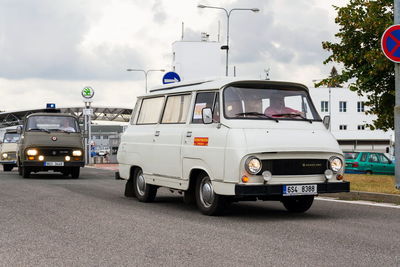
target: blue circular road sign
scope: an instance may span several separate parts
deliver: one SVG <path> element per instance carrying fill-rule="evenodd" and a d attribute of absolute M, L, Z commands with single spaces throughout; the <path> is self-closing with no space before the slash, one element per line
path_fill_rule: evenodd
<path fill-rule="evenodd" d="M 400 25 L 392 25 L 385 31 L 382 37 L 381 42 L 381 46 L 384 53 L 387 58 L 396 63 L 400 63 Z"/>
<path fill-rule="evenodd" d="M 177 73 L 173 72 L 167 72 L 163 77 L 162 81 L 164 85 L 165 84 L 168 84 L 178 82 L 182 81 L 181 80 L 180 76 Z"/>

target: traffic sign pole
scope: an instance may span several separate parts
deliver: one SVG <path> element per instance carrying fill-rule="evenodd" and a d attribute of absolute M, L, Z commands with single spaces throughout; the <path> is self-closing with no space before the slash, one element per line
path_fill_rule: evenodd
<path fill-rule="evenodd" d="M 395 105 L 394 115 L 395 123 L 395 159 L 395 168 L 396 184 L 396 188 L 400 190 L 400 63 L 395 63 Z M 400 24 L 400 0 L 394 0 L 394 24 Z"/>

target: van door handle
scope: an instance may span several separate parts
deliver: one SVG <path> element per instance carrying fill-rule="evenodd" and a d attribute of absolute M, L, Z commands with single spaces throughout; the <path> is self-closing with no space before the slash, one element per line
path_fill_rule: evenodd
<path fill-rule="evenodd" d="M 159 136 L 160 135 L 160 131 L 156 131 L 155 134 L 155 136 Z"/>
<path fill-rule="evenodd" d="M 186 135 L 186 137 L 191 137 L 192 136 L 192 132 L 190 131 L 188 131 Z"/>

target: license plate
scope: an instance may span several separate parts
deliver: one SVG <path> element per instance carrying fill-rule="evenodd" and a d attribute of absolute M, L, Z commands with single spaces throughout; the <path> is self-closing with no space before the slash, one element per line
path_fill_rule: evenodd
<path fill-rule="evenodd" d="M 64 162 L 45 162 L 45 166 L 64 166 Z"/>
<path fill-rule="evenodd" d="M 317 195 L 317 185 L 313 184 L 315 185 L 284 185 L 283 188 L 283 195 L 286 196 L 305 195 Z"/>

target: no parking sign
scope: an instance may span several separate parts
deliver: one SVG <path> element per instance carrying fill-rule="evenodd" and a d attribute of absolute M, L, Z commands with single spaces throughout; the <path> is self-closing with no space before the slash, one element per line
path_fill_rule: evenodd
<path fill-rule="evenodd" d="M 388 59 L 396 63 L 400 63 L 400 25 L 395 25 L 391 26 L 387 29 L 386 30 L 382 36 L 381 43 L 381 47 L 383 52 Z"/>

